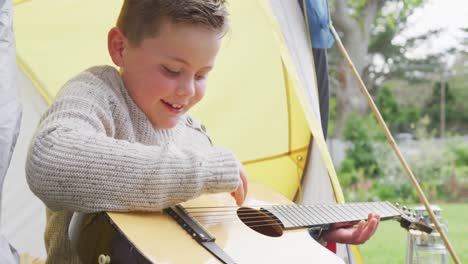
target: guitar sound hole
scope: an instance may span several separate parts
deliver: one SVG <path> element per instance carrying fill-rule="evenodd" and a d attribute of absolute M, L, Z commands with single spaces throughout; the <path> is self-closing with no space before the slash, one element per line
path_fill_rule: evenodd
<path fill-rule="evenodd" d="M 237 214 L 241 221 L 250 228 L 255 231 L 264 235 L 272 237 L 280 237 L 283 233 L 283 229 L 277 219 L 270 215 L 267 211 L 259 210 L 254 209 L 246 207 L 242 207 L 237 210 Z"/>

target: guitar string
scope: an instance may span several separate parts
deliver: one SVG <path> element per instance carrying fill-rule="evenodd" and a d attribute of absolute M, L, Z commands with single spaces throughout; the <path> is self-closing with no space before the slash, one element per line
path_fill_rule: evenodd
<path fill-rule="evenodd" d="M 233 215 L 244 216 L 253 215 L 260 216 L 263 214 L 269 215 L 275 217 L 275 214 L 269 211 L 265 210 L 259 211 L 261 210 L 252 209 L 247 212 L 238 212 L 238 210 L 212 210 L 200 211 L 186 210 L 189 214 L 196 216 L 218 216 Z M 386 213 L 380 212 L 381 216 L 384 215 L 398 215 L 401 213 L 393 209 L 393 212 L 388 212 Z M 303 209 L 308 209 L 306 208 L 294 208 L 295 212 L 287 208 L 283 208 L 297 215 L 297 209 L 303 210 L 304 211 L 299 213 L 308 213 Z M 356 211 L 356 208 L 348 208 L 350 209 L 344 213 L 349 213 L 351 216 L 351 209 L 355 215 Z M 358 213 L 365 214 L 366 216 L 370 213 L 361 209 L 361 212 L 357 212 Z M 330 210 L 326 208 L 322 208 L 322 209 Z"/>
<path fill-rule="evenodd" d="M 265 211 L 265 215 L 260 215 L 254 212 L 252 213 L 248 213 L 238 214 L 234 213 L 230 214 L 205 214 L 199 215 L 189 214 L 199 221 L 205 224 L 216 224 L 230 222 L 239 221 L 238 217 L 242 219 L 239 220 L 247 225 L 259 223 L 273 223 L 267 225 L 280 225 L 281 223 L 274 214 Z M 348 218 L 332 221 L 312 221 L 313 219 L 308 218 L 307 222 L 302 222 L 306 224 L 295 224 L 295 226 L 310 226 L 342 222 L 356 222 L 367 219 L 366 215 L 363 214 L 361 218 L 359 216 L 357 220 L 355 216 L 350 218 L 349 219 L 349 215 L 344 216 Z M 298 222 L 299 217 L 292 216 L 294 222 Z M 271 217 L 271 219 L 262 219 L 260 218 Z M 256 226 L 262 226 L 261 224 Z"/>
<path fill-rule="evenodd" d="M 241 221 L 249 227 L 253 228 L 273 226 L 283 226 L 274 214 L 267 210 L 269 208 L 274 209 L 279 205 L 248 205 L 251 207 L 225 206 L 213 206 L 185 207 L 184 209 L 197 220 L 205 225 L 227 223 Z M 287 213 L 297 214 L 297 209 L 301 210 L 314 209 L 318 212 L 318 209 L 329 210 L 336 208 L 341 208 L 345 211 L 352 210 L 361 210 L 370 209 L 360 204 L 345 204 L 341 205 L 332 205 L 332 207 L 326 207 L 330 205 L 280 205 Z M 301 220 L 293 215 L 288 215 L 295 223 L 293 223 L 293 227 L 304 227 L 302 228 L 317 226 L 332 223 L 332 221 L 321 221 L 318 223 L 308 223 L 296 224 Z M 352 215 L 352 219 L 345 219 L 338 222 L 349 222 L 352 226 L 360 220 L 366 220 L 368 214 L 366 213 L 356 219 L 356 215 L 346 212 L 348 217 Z M 391 209 L 393 212 L 393 216 L 400 214 L 400 211 L 392 206 L 388 206 L 388 203 L 377 202 L 378 204 L 385 205 L 383 209 Z M 250 208 L 252 207 L 257 207 L 265 210 L 259 211 L 261 210 Z M 276 213 L 282 214 L 284 218 L 284 212 L 277 211 Z M 261 218 L 270 217 L 270 219 L 261 219 Z M 241 208 L 245 208 L 243 213 Z M 307 217 L 307 223 L 310 217 Z M 240 208 L 241 212 L 237 212 Z M 305 211 L 307 216 L 309 214 Z"/>
<path fill-rule="evenodd" d="M 242 221 L 247 221 L 245 220 L 253 219 L 257 220 L 261 218 L 269 217 L 273 218 L 273 221 L 278 221 L 274 218 L 277 218 L 274 214 L 270 213 L 265 213 L 264 215 L 256 213 L 252 213 L 238 214 L 234 213 L 230 214 L 192 214 L 191 212 L 190 216 L 191 216 L 202 221 L 206 219 L 212 219 L 216 220 L 221 219 L 228 219 L 232 217 L 234 219 L 241 218 Z M 359 220 L 363 219 L 363 220 L 367 219 L 367 215 L 363 214 L 361 215 L 363 216 L 341 219 L 336 219 L 336 222 L 357 221 L 356 217 L 360 219 Z M 345 216 L 341 215 L 341 217 L 348 217 L 351 215 L 347 215 Z M 297 221 L 296 217 L 295 216 L 293 220 Z M 313 220 L 309 217 L 307 217 L 308 220 Z M 323 222 L 327 222 L 325 221 L 320 221 Z"/>
<path fill-rule="evenodd" d="M 256 227 L 275 226 L 282 226 L 281 222 L 278 221 L 274 219 L 270 219 L 272 220 L 268 220 L 246 221 L 240 221 L 243 223 L 252 228 Z M 216 224 L 220 224 L 237 222 L 240 220 L 236 218 L 231 218 L 233 219 L 228 219 L 212 221 L 198 221 L 201 223 L 205 225 Z M 338 222 L 326 222 L 324 223 L 320 222 L 318 223 L 296 224 L 292 226 L 295 227 L 303 227 L 303 228 L 316 226 L 320 226 L 329 224 L 334 223 L 340 223 Z M 350 222 L 350 226 L 354 225 L 360 221 L 358 220 L 354 220 L 350 221 L 344 221 L 346 222 Z M 257 224 L 257 223 L 262 223 L 258 225 Z M 359 219 L 362 220 L 364 219 Z"/>
<path fill-rule="evenodd" d="M 220 206 L 188 207 L 184 207 L 185 211 L 198 212 L 215 212 L 236 211 L 243 208 L 254 210 L 259 210 L 254 208 L 270 209 L 269 208 L 275 209 L 276 208 L 284 208 L 288 210 L 293 209 L 293 210 L 300 209 L 298 210 L 311 209 L 323 209 L 330 210 L 334 208 L 341 208 L 346 209 L 351 211 L 358 210 L 368 210 L 369 208 L 360 204 L 353 205 L 347 204 L 338 204 L 334 205 L 279 205 L 281 206 L 275 205 L 249 205 L 249 207 L 227 206 Z M 386 203 L 379 203 L 385 206 L 380 205 L 381 209 L 385 209 L 390 210 L 390 209 L 395 212 L 399 212 L 399 209 L 397 209 L 392 206 L 390 206 Z M 203 210 L 205 209 L 211 209 L 209 210 Z"/>
<path fill-rule="evenodd" d="M 237 210 L 232 210 L 232 208 L 239 208 L 234 206 L 223 206 L 221 207 L 186 207 L 187 211 L 193 211 L 189 214 L 204 224 L 218 224 L 239 221 L 239 217 L 243 223 L 250 227 L 274 226 L 281 225 L 281 223 L 274 214 L 268 211 L 253 211 L 236 213 Z M 293 224 L 297 227 L 308 227 L 336 222 L 348 222 L 352 225 L 362 220 L 366 220 L 368 214 L 361 212 L 361 215 L 352 214 L 348 212 L 345 212 L 345 216 L 341 215 L 344 219 L 332 221 L 319 221 L 321 220 L 309 223 L 310 217 L 306 217 L 307 220 L 301 224 Z M 292 208 L 297 209 L 311 208 L 311 206 L 303 206 L 289 207 L 285 206 L 287 211 Z M 344 209 L 353 210 L 359 209 L 363 210 L 362 206 L 348 206 Z M 294 222 L 300 221 L 300 218 L 295 216 L 290 216 Z M 200 209 L 204 209 L 209 208 L 212 210 L 203 211 L 199 211 Z M 262 217 L 273 217 L 270 219 L 258 219 Z M 221 210 L 213 210 L 213 209 L 223 208 Z M 330 210 L 325 207 L 320 206 L 324 209 Z M 259 225 L 255 225 L 258 223 L 263 223 Z"/>

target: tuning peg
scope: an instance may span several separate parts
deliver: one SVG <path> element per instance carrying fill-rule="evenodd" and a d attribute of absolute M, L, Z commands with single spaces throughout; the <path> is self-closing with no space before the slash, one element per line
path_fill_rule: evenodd
<path fill-rule="evenodd" d="M 407 207 L 408 206 L 404 206 L 401 208 L 405 211 L 409 211 Z"/>
<path fill-rule="evenodd" d="M 396 201 L 395 206 L 398 208 L 400 208 L 400 204 L 397 202 Z"/>

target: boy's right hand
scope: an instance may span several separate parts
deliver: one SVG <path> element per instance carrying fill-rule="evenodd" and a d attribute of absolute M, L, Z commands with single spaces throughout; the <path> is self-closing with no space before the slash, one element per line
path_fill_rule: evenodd
<path fill-rule="evenodd" d="M 237 205 L 240 206 L 242 205 L 246 197 L 248 189 L 247 174 L 244 168 L 240 162 L 239 163 L 240 179 L 241 181 L 239 185 L 235 191 L 230 194 L 235 198 L 236 202 Z"/>

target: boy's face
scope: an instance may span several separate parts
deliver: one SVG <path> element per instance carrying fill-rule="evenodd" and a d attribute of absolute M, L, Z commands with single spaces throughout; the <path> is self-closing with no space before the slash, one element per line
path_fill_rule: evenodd
<path fill-rule="evenodd" d="M 165 129 L 175 127 L 180 117 L 194 105 L 202 99 L 205 93 L 207 76 L 214 65 L 215 59 L 221 44 L 221 34 L 202 26 L 183 24 L 164 23 L 156 37 L 144 39 L 138 47 L 132 47 L 122 34 L 123 45 L 120 51 L 121 57 L 117 64 L 121 67 L 123 80 L 130 95 L 137 105 L 145 114 L 155 128 Z M 110 42 L 112 33 L 108 35 Z"/>

